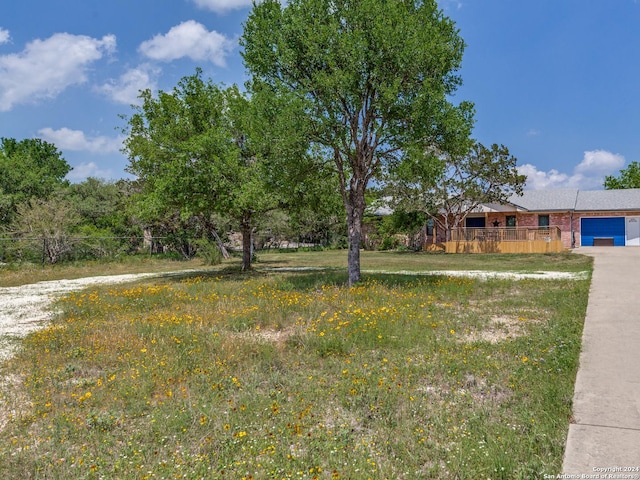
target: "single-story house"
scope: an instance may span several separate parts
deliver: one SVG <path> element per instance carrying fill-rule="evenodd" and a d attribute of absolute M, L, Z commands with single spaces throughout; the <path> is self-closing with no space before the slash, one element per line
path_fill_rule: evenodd
<path fill-rule="evenodd" d="M 640 189 L 608 190 L 586 191 L 575 189 L 561 189 L 557 190 L 527 190 L 521 196 L 513 195 L 505 205 L 483 204 L 465 217 L 465 228 L 517 228 L 540 229 L 558 227 L 562 244 L 566 248 L 603 245 L 620 246 L 640 246 Z"/>

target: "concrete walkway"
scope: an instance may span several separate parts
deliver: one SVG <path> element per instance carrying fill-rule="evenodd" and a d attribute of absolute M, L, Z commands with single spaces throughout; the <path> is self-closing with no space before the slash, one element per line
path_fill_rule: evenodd
<path fill-rule="evenodd" d="M 581 247 L 574 252 L 594 257 L 594 270 L 583 334 L 582 348 L 573 401 L 574 418 L 569 428 L 563 467 L 563 474 L 582 475 L 574 478 L 640 478 L 640 458 L 640 247 Z"/>

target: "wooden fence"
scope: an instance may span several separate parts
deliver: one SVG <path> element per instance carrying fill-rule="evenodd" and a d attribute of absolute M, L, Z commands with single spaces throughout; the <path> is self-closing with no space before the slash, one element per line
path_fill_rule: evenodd
<path fill-rule="evenodd" d="M 445 243 L 445 249 L 447 253 L 540 253 L 561 252 L 565 250 L 561 240 L 561 231 L 559 227 L 530 228 L 464 228 L 451 230 L 451 240 Z"/>

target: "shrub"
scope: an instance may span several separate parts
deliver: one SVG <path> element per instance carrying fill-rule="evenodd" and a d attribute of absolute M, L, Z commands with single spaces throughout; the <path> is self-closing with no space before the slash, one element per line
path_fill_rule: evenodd
<path fill-rule="evenodd" d="M 219 248 L 216 243 L 211 241 L 207 239 L 202 239 L 196 242 L 197 248 L 197 255 L 203 259 L 206 265 L 218 265 L 222 263 L 222 254 Z"/>

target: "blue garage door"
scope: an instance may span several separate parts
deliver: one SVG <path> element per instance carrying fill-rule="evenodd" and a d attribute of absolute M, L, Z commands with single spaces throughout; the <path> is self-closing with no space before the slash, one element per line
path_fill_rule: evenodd
<path fill-rule="evenodd" d="M 604 239 L 613 238 L 614 246 L 625 246 L 625 217 L 611 217 L 607 218 L 581 218 L 581 246 L 594 246 L 594 238 L 599 239 Z"/>

